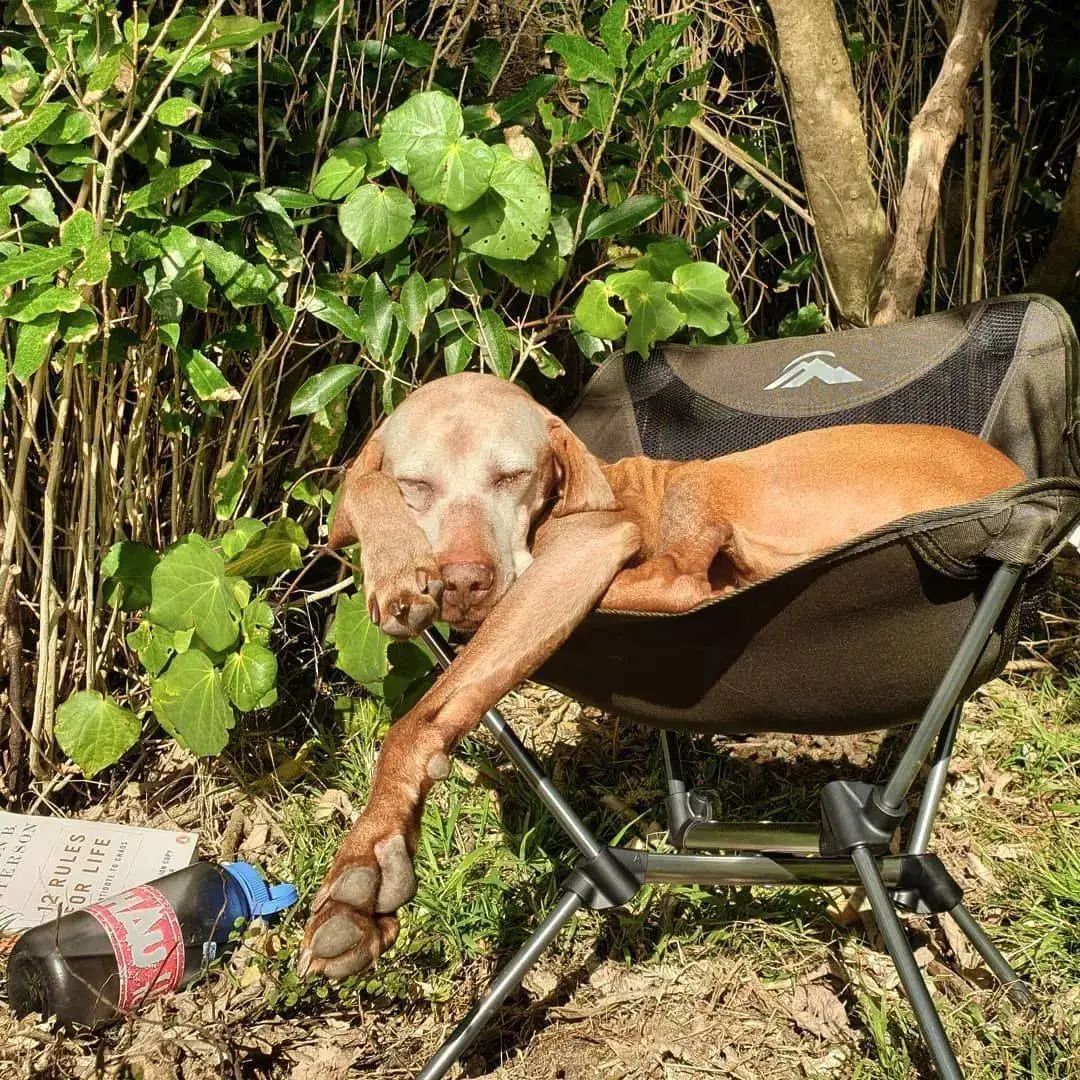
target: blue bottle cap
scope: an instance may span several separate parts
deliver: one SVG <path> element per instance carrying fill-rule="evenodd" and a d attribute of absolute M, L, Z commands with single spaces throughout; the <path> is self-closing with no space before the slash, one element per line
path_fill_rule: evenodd
<path fill-rule="evenodd" d="M 295 903 L 298 897 L 294 884 L 284 883 L 268 886 L 258 871 L 249 863 L 238 861 L 223 863 L 222 867 L 239 886 L 247 903 L 250 919 L 279 912 Z"/>

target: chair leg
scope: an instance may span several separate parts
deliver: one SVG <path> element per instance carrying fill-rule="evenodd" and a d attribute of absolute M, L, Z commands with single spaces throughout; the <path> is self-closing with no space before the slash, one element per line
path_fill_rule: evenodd
<path fill-rule="evenodd" d="M 865 846 L 857 846 L 850 853 L 872 909 L 876 921 L 910 1002 L 939 1075 L 945 1080 L 962 1080 L 963 1076 L 895 908 L 878 870 L 875 858 Z"/>
<path fill-rule="evenodd" d="M 566 924 L 582 906 L 582 898 L 575 892 L 569 889 L 521 948 L 492 981 L 483 997 L 476 1001 L 451 1035 L 418 1075 L 417 1080 L 440 1080 L 459 1059 L 491 1020 L 504 1001 L 520 984 L 527 973 Z"/>
<path fill-rule="evenodd" d="M 991 970 L 1005 988 L 1013 1001 L 1018 1007 L 1029 1008 L 1034 1004 L 1027 982 L 1014 970 L 994 943 L 989 938 L 964 905 L 960 902 L 949 913 Z"/>

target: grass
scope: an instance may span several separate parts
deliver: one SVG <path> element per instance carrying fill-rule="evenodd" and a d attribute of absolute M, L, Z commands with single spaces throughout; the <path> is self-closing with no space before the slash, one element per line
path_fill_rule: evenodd
<path fill-rule="evenodd" d="M 467 742 L 427 808 L 418 862 L 420 892 L 407 911 L 398 945 L 373 973 L 339 984 L 299 983 L 292 970 L 304 912 L 353 814 L 364 802 L 378 740 L 390 719 L 371 701 L 345 698 L 295 731 L 255 734 L 232 761 L 201 770 L 173 754 L 132 805 L 113 792 L 106 814 L 162 824 L 197 815 L 208 858 L 230 847 L 228 822 L 247 814 L 240 853 L 299 886 L 302 904 L 277 927 L 249 934 L 242 948 L 197 987 L 98 1037 L 64 1038 L 0 1015 L 0 1058 L 33 1077 L 128 1076 L 157 1080 L 203 1076 L 210 1063 L 244 1077 L 410 1076 L 554 901 L 559 873 L 575 860 L 572 847 L 483 734 Z M 624 910 L 583 914 L 570 925 L 466 1063 L 466 1075 L 597 1077 L 813 1076 L 887 1080 L 933 1075 L 928 1058 L 872 923 L 848 892 L 816 888 L 711 890 L 648 887 Z M 1024 654 L 1048 665 L 991 683 L 968 707 L 935 835 L 936 849 L 965 888 L 968 904 L 1015 965 L 1033 980 L 1040 1011 L 1031 1017 L 1014 1010 L 959 940 L 935 919 L 909 921 L 914 943 L 967 1076 L 1063 1079 L 1080 1075 L 1080 676 L 1073 666 L 1072 582 L 1065 574 L 1052 638 Z M 662 819 L 662 767 L 656 737 L 532 688 L 510 697 L 505 709 L 598 836 L 640 845 Z M 870 735 L 844 738 L 775 737 L 692 743 L 687 761 L 697 782 L 712 788 L 728 816 L 798 820 L 815 817 L 814 793 L 832 776 L 880 772 L 895 752 L 896 740 Z M 304 768 L 281 767 L 283 749 L 305 744 Z M 267 760 L 280 765 L 268 780 Z"/>

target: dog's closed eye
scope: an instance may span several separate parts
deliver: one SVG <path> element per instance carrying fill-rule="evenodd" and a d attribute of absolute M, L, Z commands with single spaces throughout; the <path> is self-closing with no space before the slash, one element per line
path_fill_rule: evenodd
<path fill-rule="evenodd" d="M 493 478 L 493 485 L 497 488 L 505 490 L 512 489 L 524 483 L 531 474 L 531 470 L 527 469 L 517 469 L 497 472 Z"/>
<path fill-rule="evenodd" d="M 407 505 L 415 511 L 422 511 L 430 505 L 433 497 L 433 488 L 427 481 L 417 478 L 397 477 L 397 483 Z"/>

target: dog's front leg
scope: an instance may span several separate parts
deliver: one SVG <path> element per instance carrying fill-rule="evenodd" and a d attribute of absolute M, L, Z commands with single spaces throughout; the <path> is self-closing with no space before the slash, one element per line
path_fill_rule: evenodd
<path fill-rule="evenodd" d="M 382 470 L 384 453 L 380 432 L 375 433 L 346 472 L 328 543 L 333 549 L 359 543 L 365 595 L 371 620 L 390 636 L 405 638 L 419 633 L 436 618 L 443 586 L 437 561 L 427 538 L 409 512 L 395 480 Z"/>
<path fill-rule="evenodd" d="M 413 865 L 424 801 L 433 783 L 449 774 L 449 755 L 460 740 L 477 725 L 484 712 L 552 655 L 601 597 L 622 565 L 637 552 L 641 539 L 637 527 L 608 512 L 578 514 L 549 523 L 534 552 L 534 559 L 428 694 L 389 730 L 376 765 L 369 803 L 351 829 L 314 900 L 299 963 L 301 975 L 313 971 L 340 978 L 366 969 L 397 937 L 398 923 L 393 913 L 416 892 Z"/>

